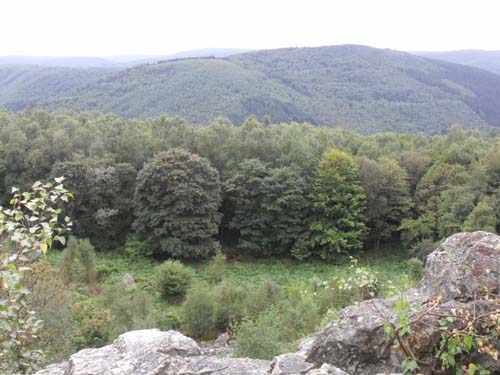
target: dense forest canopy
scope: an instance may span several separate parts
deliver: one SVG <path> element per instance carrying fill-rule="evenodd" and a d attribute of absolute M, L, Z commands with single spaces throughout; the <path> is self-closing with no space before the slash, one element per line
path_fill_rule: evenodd
<path fill-rule="evenodd" d="M 0 65 L 0 107 L 13 111 L 37 107 L 52 110 L 70 109 L 80 111 L 92 110 L 115 113 L 128 118 L 144 118 L 163 115 L 181 116 L 191 123 L 206 124 L 220 116 L 226 117 L 236 124 L 241 124 L 250 114 L 262 119 L 267 116 L 274 122 L 304 122 L 332 127 L 343 127 L 363 133 L 373 133 L 381 131 L 419 132 L 430 134 L 444 134 L 451 125 L 456 123 L 465 128 L 486 129 L 500 125 L 500 76 L 479 69 L 421 57 L 402 52 L 351 45 L 333 47 L 294 48 L 248 52 L 223 58 L 205 57 L 172 60 L 120 69 L 83 69 L 44 67 L 24 65 Z"/>
<path fill-rule="evenodd" d="M 293 255 L 301 259 L 314 255 L 329 260 L 364 246 L 370 247 L 400 235 L 412 243 L 442 238 L 462 230 L 485 229 L 498 232 L 500 222 L 500 137 L 496 131 L 486 134 L 453 126 L 445 136 L 433 136 L 387 133 L 366 136 L 344 130 L 301 124 L 269 124 L 250 117 L 239 128 L 224 120 L 218 120 L 206 126 L 193 126 L 178 118 L 161 117 L 144 120 L 126 120 L 112 114 L 62 112 L 27 111 L 19 113 L 0 112 L 0 177 L 3 200 L 8 198 L 11 186 L 27 186 L 36 180 L 64 175 L 76 199 L 71 209 L 76 235 L 89 238 L 98 249 L 109 250 L 121 245 L 132 232 L 132 226 L 152 241 L 151 246 L 156 252 L 184 258 L 206 256 L 196 250 L 181 250 L 211 240 L 218 232 L 218 239 L 224 244 L 235 247 L 236 251 L 256 256 Z M 181 221 L 185 227 L 174 231 L 165 223 L 164 212 Z M 174 202 L 161 194 L 166 188 L 179 198 Z M 203 219 L 197 217 L 197 210 L 204 210 Z M 187 232 L 180 238 L 176 231 Z M 182 244 L 172 251 L 173 243 Z"/>

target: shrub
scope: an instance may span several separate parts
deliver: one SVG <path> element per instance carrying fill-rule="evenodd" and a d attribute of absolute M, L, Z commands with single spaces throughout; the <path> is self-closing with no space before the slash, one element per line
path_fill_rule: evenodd
<path fill-rule="evenodd" d="M 232 326 L 240 322 L 246 314 L 245 303 L 245 299 L 247 295 L 245 288 L 231 281 L 224 281 L 216 287 L 214 293 L 216 304 L 216 320 L 217 328 L 222 331 L 229 329 Z"/>
<path fill-rule="evenodd" d="M 263 312 L 270 307 L 278 304 L 281 298 L 281 288 L 271 280 L 266 280 L 261 284 L 251 291 L 246 300 L 246 305 L 249 318 L 255 319 L 259 313 Z"/>
<path fill-rule="evenodd" d="M 0 353 L 0 373 L 23 373 L 34 372 L 40 364 L 43 356 L 42 350 L 37 346 L 43 322 L 37 318 L 36 313 L 29 305 L 29 291 L 24 284 L 29 277 L 32 271 L 31 267 L 39 256 L 46 253 L 54 242 L 65 243 L 64 231 L 73 225 L 68 217 L 60 221 L 61 205 L 68 202 L 72 195 L 62 185 L 63 177 L 55 179 L 56 185 L 50 184 L 43 184 L 37 180 L 32 186 L 31 191 L 23 192 L 16 188 L 12 188 L 12 198 L 9 204 L 11 208 L 0 207 Z"/>
<path fill-rule="evenodd" d="M 108 342 L 108 326 L 111 322 L 112 318 L 110 310 L 106 308 L 102 308 L 93 300 L 88 298 L 74 304 L 72 307 L 74 319 L 78 324 L 78 329 L 79 333 L 74 343 L 82 346 L 76 347 L 77 350 L 87 347 L 100 347 Z"/>
<path fill-rule="evenodd" d="M 235 341 L 234 355 L 238 357 L 246 357 L 269 360 L 276 356 L 285 352 L 288 348 L 286 344 L 281 339 L 282 325 L 279 311 L 274 307 L 272 307 L 263 312 L 254 320 L 249 319 L 245 320 L 240 324 L 235 327 L 236 334 Z"/>
<path fill-rule="evenodd" d="M 147 241 L 142 240 L 137 236 L 131 236 L 126 242 L 124 248 L 124 252 L 127 257 L 132 258 L 148 257 L 152 255 L 153 252 Z"/>
<path fill-rule="evenodd" d="M 158 290 L 164 298 L 175 297 L 182 297 L 185 295 L 191 284 L 193 276 L 192 270 L 183 265 L 180 261 L 174 260 L 167 260 L 157 270 L 158 279 L 157 280 Z"/>
<path fill-rule="evenodd" d="M 145 291 L 135 287 L 131 288 L 120 283 L 115 285 L 108 285 L 104 287 L 99 297 L 100 306 L 106 306 L 109 310 L 111 314 L 111 321 L 106 327 L 106 336 L 111 340 L 123 333 L 132 330 L 150 328 L 154 328 L 156 325 L 151 313 L 151 296 Z"/>
<path fill-rule="evenodd" d="M 44 261 L 39 261 L 31 268 L 33 269 L 29 287 L 32 291 L 29 295 L 28 303 L 32 309 L 36 311 L 37 317 L 43 321 L 43 329 L 39 332 L 40 342 L 40 347 L 44 347 L 45 361 L 47 363 L 60 362 L 67 359 L 72 353 L 72 338 L 77 332 L 77 327 L 73 319 L 71 307 L 71 299 L 72 295 L 71 291 L 65 284 L 60 274 L 59 270 Z"/>
<path fill-rule="evenodd" d="M 419 259 L 425 264 L 428 255 L 432 252 L 438 247 L 438 243 L 430 239 L 423 239 L 415 244 L 411 247 L 409 252 L 411 256 Z"/>
<path fill-rule="evenodd" d="M 216 245 L 215 255 L 211 259 L 208 265 L 206 270 L 208 275 L 208 281 L 214 283 L 222 281 L 226 268 L 227 260 L 226 256 L 222 252 L 221 248 L 219 244 Z"/>
<path fill-rule="evenodd" d="M 306 298 L 298 293 L 293 293 L 283 300 L 279 307 L 281 326 L 281 331 L 280 336 L 283 342 L 292 342 L 313 332 L 317 327 L 321 320 L 321 316 L 319 312 L 319 306 L 314 302 L 312 298 Z"/>
<path fill-rule="evenodd" d="M 153 310 L 152 314 L 156 323 L 157 328 L 165 331 L 170 330 L 181 330 L 181 316 L 175 311 L 166 311 L 160 308 L 157 308 Z"/>
<path fill-rule="evenodd" d="M 71 236 L 68 242 L 67 246 L 63 252 L 63 257 L 60 268 L 63 276 L 66 283 L 75 282 L 84 282 L 93 288 L 97 283 L 96 256 L 94 248 L 88 239 L 78 239 L 72 236 Z"/>
<path fill-rule="evenodd" d="M 424 265 L 423 261 L 417 258 L 412 258 L 407 261 L 408 273 L 411 278 L 417 281 L 421 280 L 424 274 Z"/>
<path fill-rule="evenodd" d="M 375 297 L 379 291 L 379 286 L 378 275 L 376 272 L 372 272 L 365 267 L 359 266 L 357 260 L 353 259 L 353 263 L 350 268 L 354 271 L 355 276 L 349 279 L 354 285 L 356 287 L 360 297 L 363 300 L 369 299 Z"/>
<path fill-rule="evenodd" d="M 183 315 L 185 332 L 190 336 L 197 339 L 212 339 L 216 333 L 216 303 L 213 291 L 209 288 L 205 286 L 203 287 L 197 287 L 189 290 L 183 305 Z"/>

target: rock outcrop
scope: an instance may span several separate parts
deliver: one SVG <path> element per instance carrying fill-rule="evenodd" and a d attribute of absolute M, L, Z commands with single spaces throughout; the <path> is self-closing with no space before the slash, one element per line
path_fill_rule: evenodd
<path fill-rule="evenodd" d="M 445 301 L 456 299 L 469 300 L 487 291 L 498 295 L 500 291 L 500 236 L 491 233 L 478 231 L 479 232 L 455 234 L 444 241 L 442 245 L 428 256 L 425 275 L 422 281 L 422 291 L 430 297 L 441 295 Z"/>
<path fill-rule="evenodd" d="M 499 295 L 500 289 L 500 236 L 491 233 L 478 231 L 471 233 L 460 233 L 450 237 L 437 249 L 429 255 L 426 266 L 426 271 L 419 290 L 406 292 L 404 298 L 416 309 L 422 311 L 428 308 L 429 299 L 439 296 L 444 300 L 439 311 L 444 314 L 456 308 L 468 308 L 470 304 L 475 304 L 474 308 L 486 311 L 497 308 L 495 304 L 485 302 L 480 306 L 473 299 L 486 291 Z M 376 299 L 365 301 L 358 305 L 345 308 L 340 312 L 339 317 L 313 336 L 310 340 L 306 353 L 306 361 L 318 365 L 330 363 L 353 375 L 372 375 L 378 372 L 397 372 L 401 360 L 396 352 L 389 347 L 387 335 L 382 331 L 386 321 L 395 322 L 396 318 L 393 309 L 398 298 L 384 300 Z M 427 329 L 424 325 L 420 329 Z M 434 323 L 429 320 L 427 324 Z"/>
<path fill-rule="evenodd" d="M 162 332 L 157 330 L 132 331 L 120 336 L 113 344 L 99 349 L 87 349 L 74 354 L 67 363 L 50 366 L 35 375 L 191 375 L 198 374 L 241 375 L 246 374 L 275 375 L 367 375 L 397 373 L 401 359 L 391 347 L 383 328 L 386 321 L 395 321 L 396 317 L 393 311 L 397 298 L 369 300 L 342 310 L 339 317 L 313 336 L 303 341 L 300 346 L 298 352 L 281 355 L 270 361 L 212 355 L 204 350 L 193 340 L 175 331 Z M 487 292 L 500 295 L 500 236 L 485 232 L 458 233 L 449 238 L 435 251 L 428 258 L 425 275 L 420 289 L 408 291 L 403 297 L 416 309 L 426 309 L 433 297 L 442 296 L 441 312 L 458 308 L 468 307 L 470 303 L 475 303 L 475 308 L 489 310 L 488 300 L 477 304 L 476 295 Z M 495 374 L 500 373 L 498 363 L 484 363 Z"/>

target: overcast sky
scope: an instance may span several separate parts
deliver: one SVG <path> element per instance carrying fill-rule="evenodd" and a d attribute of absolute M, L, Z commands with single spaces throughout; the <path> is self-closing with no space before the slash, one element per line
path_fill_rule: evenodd
<path fill-rule="evenodd" d="M 500 49 L 500 0 L 302 0 L 127 0 L 0 0 L 0 55 L 75 56 L 104 56 L 138 54 L 167 54 L 180 51 L 204 48 L 269 48 L 332 45 L 351 43 L 403 50 Z"/>

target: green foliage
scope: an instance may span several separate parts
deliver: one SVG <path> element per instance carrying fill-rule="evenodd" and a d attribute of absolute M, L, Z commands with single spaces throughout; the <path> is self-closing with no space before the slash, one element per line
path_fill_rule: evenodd
<path fill-rule="evenodd" d="M 259 285 L 254 286 L 248 295 L 246 301 L 248 315 L 252 318 L 257 317 L 260 313 L 264 311 L 270 307 L 278 304 L 281 299 L 282 295 L 282 288 L 271 280 L 266 280 Z"/>
<path fill-rule="evenodd" d="M 137 171 L 129 163 L 113 163 L 104 159 L 99 160 L 67 161 L 56 163 L 52 169 L 51 174 L 55 176 L 62 175 L 68 176 L 68 183 L 75 196 L 75 203 L 68 213 L 75 219 L 75 235 L 82 238 L 89 238 L 94 246 L 100 250 L 108 250 L 113 249 L 123 244 L 131 225 L 132 219 L 134 185 Z"/>
<path fill-rule="evenodd" d="M 279 305 L 279 309 L 280 315 L 279 320 L 281 323 L 281 331 L 279 336 L 284 343 L 293 343 L 297 340 L 306 336 L 317 329 L 322 317 L 320 313 L 318 304 L 311 298 L 304 298 L 304 296 L 297 292 L 293 292 L 288 294 L 284 300 Z"/>
<path fill-rule="evenodd" d="M 496 229 L 497 221 L 496 214 L 493 208 L 489 206 L 486 202 L 482 201 L 477 204 L 471 212 L 463 224 L 463 231 L 473 231 L 480 230 L 487 231 L 495 233 Z"/>
<path fill-rule="evenodd" d="M 394 159 L 383 158 L 378 162 L 372 160 L 365 157 L 355 159 L 360 169 L 360 179 L 367 197 L 367 205 L 366 214 L 367 224 L 370 230 L 370 237 L 378 248 L 381 240 L 390 239 L 399 229 L 402 220 L 408 216 L 412 203 L 408 182 L 408 177 L 406 172 Z"/>
<path fill-rule="evenodd" d="M 119 284 L 105 286 L 101 292 L 98 299 L 101 306 L 105 306 L 110 311 L 110 321 L 105 330 L 105 335 L 111 339 L 125 332 L 138 329 L 155 328 L 156 324 L 152 311 L 152 299 L 149 293 L 136 287 L 127 287 L 121 283 Z"/>
<path fill-rule="evenodd" d="M 499 354 L 497 346 L 498 336 L 498 316 L 497 303 L 487 304 L 481 303 L 484 296 L 477 300 L 479 311 L 475 308 L 473 314 L 468 308 L 446 308 L 440 299 L 428 301 L 422 312 L 402 298 L 395 303 L 394 311 L 398 319 L 396 322 L 385 321 L 384 332 L 389 336 L 391 345 L 399 351 L 404 359 L 401 364 L 402 374 L 409 375 L 423 373 L 468 375 L 473 374 L 488 375 L 492 373 L 474 362 L 480 357 L 485 364 L 489 360 L 496 360 Z M 420 334 L 425 326 L 426 335 Z M 492 296 L 486 296 L 485 300 L 490 300 Z"/>
<path fill-rule="evenodd" d="M 183 305 L 183 319 L 185 332 L 190 336 L 197 339 L 212 339 L 216 333 L 216 328 L 217 318 L 216 314 L 217 310 L 216 299 L 215 301 L 213 290 L 207 287 L 200 286 L 190 290 Z"/>
<path fill-rule="evenodd" d="M 401 222 L 403 238 L 414 232 L 412 243 L 426 237 L 435 240 L 461 230 L 465 221 L 479 202 L 486 202 L 495 212 L 495 230 L 500 222 L 500 193 L 496 171 L 500 168 L 497 153 L 499 147 L 498 135 L 451 128 L 449 134 L 432 137 L 408 134 L 384 133 L 366 136 L 340 129 L 332 129 L 302 124 L 265 124 L 251 117 L 240 128 L 221 118 L 206 126 L 190 125 L 178 118 L 159 117 L 146 120 L 125 120 L 113 115 L 96 113 L 49 113 L 41 111 L 27 111 L 16 114 L 0 112 L 0 194 L 6 203 L 11 185 L 25 186 L 51 173 L 57 175 L 64 173 L 75 195 L 74 204 L 65 211 L 75 219 L 75 235 L 80 238 L 89 238 L 97 251 L 120 249 L 130 235 L 130 223 L 134 219 L 132 208 L 142 206 L 144 201 L 134 201 L 137 172 L 157 154 L 179 147 L 209 160 L 224 182 L 223 203 L 219 211 L 223 218 L 222 225 L 212 231 L 233 255 L 239 255 L 244 249 L 237 247 L 238 242 L 254 254 L 287 256 L 292 250 L 299 256 L 306 257 L 311 254 L 308 232 L 311 205 L 310 186 L 324 150 L 339 149 L 353 155 L 360 167 L 359 178 L 367 196 L 365 219 L 367 234 L 365 246 L 370 248 L 379 241 L 381 247 L 398 235 L 397 225 Z M 409 189 L 416 203 L 410 211 L 406 210 L 407 195 L 404 186 L 404 170 L 407 174 Z M 151 252 L 158 252 L 162 241 L 151 240 Z M 249 234 L 242 237 L 236 227 L 229 229 L 232 221 Z M 164 245 L 171 249 L 179 248 L 179 243 L 173 239 Z M 213 248 L 210 243 L 197 249 L 205 254 Z M 177 225 L 183 230 L 183 220 L 176 220 Z M 261 195 L 252 197 L 252 188 Z M 359 161 L 369 159 L 364 168 Z M 259 174 L 259 162 L 263 169 L 263 175 Z M 242 216 L 235 215 L 238 206 Z M 163 194 L 162 198 L 166 199 L 172 194 Z M 232 185 L 236 190 L 225 190 Z M 163 191 L 158 180 L 156 186 Z"/>
<path fill-rule="evenodd" d="M 270 305 L 253 318 L 249 317 L 234 327 L 236 343 L 235 348 L 235 355 L 245 357 L 264 359 L 270 359 L 291 349 L 296 341 L 300 338 L 314 331 L 321 320 L 317 304 L 310 298 L 304 298 L 304 296 L 296 292 L 292 292 L 284 298 L 283 297 L 274 305 Z"/>
<path fill-rule="evenodd" d="M 411 219 L 407 218 L 403 220 L 399 229 L 403 232 L 403 238 L 407 240 L 411 243 L 415 243 L 417 241 L 422 241 L 426 239 L 432 239 L 435 237 L 436 219 L 434 214 L 426 214 L 422 215 L 416 219 Z"/>
<path fill-rule="evenodd" d="M 186 267 L 178 260 L 167 260 L 156 270 L 157 276 L 157 287 L 163 298 L 176 297 L 183 297 L 191 286 L 193 277 L 193 273 L 190 269 Z"/>
<path fill-rule="evenodd" d="M 205 258 L 215 251 L 215 243 L 212 237 L 217 234 L 220 215 L 218 211 L 220 203 L 220 190 L 219 173 L 212 167 L 207 159 L 180 149 L 175 149 L 170 151 L 157 154 L 138 174 L 134 199 L 136 203 L 136 219 L 134 223 L 135 229 L 147 239 L 153 250 L 157 253 L 180 258 Z"/>
<path fill-rule="evenodd" d="M 313 207 L 312 208 L 309 238 L 309 245 L 313 254 L 318 254 L 322 259 L 330 261 L 338 259 L 339 257 L 362 247 L 362 240 L 366 232 L 366 227 L 364 223 L 364 214 L 366 197 L 358 179 L 358 169 L 351 156 L 342 151 L 335 150 L 325 152 L 320 162 L 316 175 L 312 184 L 311 198 Z M 295 252 L 295 256 L 302 258 L 309 255 Z"/>
<path fill-rule="evenodd" d="M 88 239 L 78 239 L 72 236 L 68 240 L 66 247 L 63 252 L 63 258 L 60 267 L 62 275 L 66 283 L 77 282 L 82 281 L 91 287 L 95 287 L 97 283 L 96 256 L 94 248 Z"/>
<path fill-rule="evenodd" d="M 31 291 L 28 297 L 28 305 L 36 312 L 37 316 L 43 323 L 43 328 L 39 333 L 39 340 L 38 344 L 40 348 L 44 348 L 44 363 L 51 363 L 65 361 L 73 352 L 73 339 L 77 332 L 77 327 L 73 319 L 72 308 L 72 289 L 67 286 L 59 270 L 45 261 L 39 261 L 32 266 L 33 270 L 28 283 L 28 287 Z"/>
<path fill-rule="evenodd" d="M 43 352 L 37 345 L 43 322 L 37 316 L 29 302 L 31 291 L 24 284 L 26 279 L 32 272 L 31 266 L 41 254 L 45 254 L 55 240 L 65 244 L 64 231 L 71 227 L 71 221 L 67 216 L 60 224 L 61 205 L 67 204 L 72 196 L 62 185 L 63 177 L 54 179 L 56 184 L 35 182 L 32 186 L 30 191 L 22 192 L 16 188 L 12 188 L 11 209 L 0 207 L 0 304 L 0 371 L 10 373 L 27 373 L 37 369 L 42 360 Z"/>
<path fill-rule="evenodd" d="M 239 324 L 236 328 L 234 355 L 238 357 L 246 357 L 269 360 L 276 356 L 285 352 L 287 348 L 286 343 L 280 340 L 280 336 L 282 330 L 279 311 L 275 308 L 270 308 L 259 315 L 256 320 L 246 320 Z"/>
<path fill-rule="evenodd" d="M 207 272 L 209 276 L 208 281 L 214 283 L 221 282 L 224 277 L 224 273 L 226 269 L 227 261 L 226 256 L 222 252 L 220 245 L 217 245 L 216 250 L 214 256 L 210 260 L 207 267 Z"/>
<path fill-rule="evenodd" d="M 248 297 L 248 293 L 242 285 L 239 285 L 233 281 L 225 280 L 215 287 L 214 293 L 214 297 L 216 305 L 216 319 L 217 329 L 220 331 L 226 331 L 236 324 L 238 324 L 247 314 L 246 298 Z"/>
<path fill-rule="evenodd" d="M 270 168 L 258 159 L 249 159 L 239 164 L 237 170 L 230 179 L 225 182 L 224 191 L 232 207 L 233 212 L 229 214 L 231 218 L 228 224 L 229 228 L 237 231 L 239 235 L 237 247 L 242 251 L 257 256 L 264 256 L 289 254 L 296 242 L 307 229 L 305 224 L 308 205 L 306 198 L 306 182 L 297 169 L 292 167 Z"/>
<path fill-rule="evenodd" d="M 147 241 L 142 240 L 137 236 L 131 236 L 126 242 L 124 246 L 124 252 L 127 257 L 134 259 L 152 255 L 152 251 Z"/>
<path fill-rule="evenodd" d="M 417 281 L 420 281 L 424 275 L 424 263 L 421 259 L 417 258 L 410 258 L 407 263 L 408 270 L 408 274 L 409 274 L 411 278 Z"/>
<path fill-rule="evenodd" d="M 109 341 L 108 330 L 109 325 L 112 321 L 112 317 L 111 312 L 108 308 L 102 307 L 93 299 L 86 298 L 72 305 L 73 316 L 78 325 L 78 332 L 74 344 L 77 350 L 83 349 L 89 347 L 99 347 L 104 345 Z"/>

